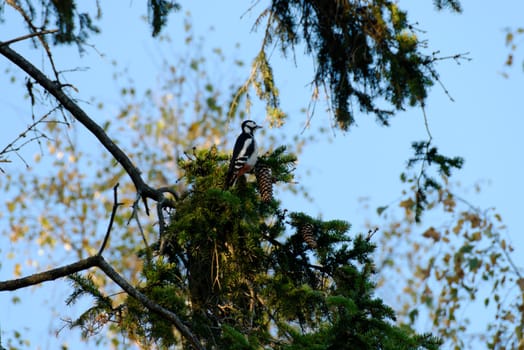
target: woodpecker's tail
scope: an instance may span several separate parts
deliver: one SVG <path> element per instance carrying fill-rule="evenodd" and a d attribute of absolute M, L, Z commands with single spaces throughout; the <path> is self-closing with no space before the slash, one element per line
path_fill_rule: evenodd
<path fill-rule="evenodd" d="M 224 190 L 226 190 L 230 188 L 234 183 L 236 179 L 235 172 L 233 168 L 230 168 L 227 173 L 224 184 Z"/>

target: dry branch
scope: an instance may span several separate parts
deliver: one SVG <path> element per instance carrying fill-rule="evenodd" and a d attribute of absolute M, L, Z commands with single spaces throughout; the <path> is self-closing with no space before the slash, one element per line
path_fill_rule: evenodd
<path fill-rule="evenodd" d="M 81 271 L 86 270 L 92 267 L 97 266 L 98 260 L 102 259 L 102 257 L 98 255 L 83 259 L 71 264 L 60 267 L 43 272 L 35 274 L 22 278 L 4 281 L 0 281 L 0 291 L 12 291 L 24 288 L 44 282 L 55 280 Z"/>
<path fill-rule="evenodd" d="M 58 32 L 58 29 L 54 29 L 50 30 L 44 30 L 32 33 L 25 35 L 12 39 L 6 41 L 1 43 L 0 46 L 6 46 L 14 43 L 17 42 L 38 36 L 49 34 L 53 33 Z"/>
<path fill-rule="evenodd" d="M 100 268 L 106 275 L 123 289 L 127 294 L 136 299 L 151 311 L 157 313 L 170 321 L 191 344 L 195 350 L 204 350 L 204 348 L 200 343 L 195 335 L 191 331 L 180 319 L 176 314 L 166 309 L 152 301 L 130 284 L 115 270 L 110 265 L 102 256 L 97 254 L 88 258 L 57 268 L 18 279 L 4 281 L 0 281 L 0 291 L 11 291 L 27 287 L 48 281 L 54 280 L 94 267 Z"/>
<path fill-rule="evenodd" d="M 122 166 L 129 175 L 135 186 L 138 194 L 145 202 L 148 197 L 165 206 L 173 206 L 172 201 L 164 196 L 164 191 L 152 188 L 143 180 L 138 169 L 129 158 L 108 136 L 103 129 L 84 112 L 63 90 L 64 85 L 50 79 L 37 68 L 11 48 L 5 43 L 0 42 L 0 53 L 28 74 L 50 94 L 56 98 L 62 106 L 77 120 L 89 130 L 107 150 Z M 11 291 L 64 277 L 94 267 L 98 267 L 110 278 L 132 297 L 139 301 L 150 310 L 161 315 L 170 321 L 195 350 L 205 349 L 188 327 L 184 325 L 177 315 L 153 302 L 131 285 L 106 262 L 101 254 L 106 244 L 114 217 L 112 213 L 111 221 L 99 254 L 64 266 L 22 278 L 0 282 L 0 291 Z M 113 213 L 118 206 L 115 187 L 115 203 L 113 209 Z"/>
<path fill-rule="evenodd" d="M 56 98 L 65 109 L 77 120 L 89 130 L 107 150 L 122 166 L 128 174 L 133 182 L 138 193 L 145 200 L 150 198 L 158 202 L 163 199 L 165 203 L 169 203 L 169 199 L 165 199 L 163 192 L 150 187 L 142 178 L 139 170 L 132 162 L 126 154 L 110 139 L 101 126 L 94 121 L 68 96 L 64 93 L 62 85 L 56 82 L 51 80 L 37 68 L 14 50 L 0 42 L 0 53 L 28 74 L 49 93 Z"/>
<path fill-rule="evenodd" d="M 110 233 L 111 233 L 112 227 L 116 214 L 117 209 L 122 203 L 118 203 L 118 193 L 117 191 L 119 184 L 118 182 L 114 187 L 113 189 L 114 195 L 114 199 L 113 206 L 110 219 L 108 226 L 107 231 L 102 244 L 99 250 L 98 255 L 102 254 L 108 241 Z"/>
<path fill-rule="evenodd" d="M 137 300 L 150 310 L 163 316 L 174 324 L 174 325 L 186 339 L 190 342 L 194 349 L 205 350 L 196 337 L 187 326 L 185 326 L 178 316 L 174 313 L 153 302 L 131 285 L 119 274 L 100 256 L 97 266 L 110 278 L 116 283 L 129 295 Z"/>

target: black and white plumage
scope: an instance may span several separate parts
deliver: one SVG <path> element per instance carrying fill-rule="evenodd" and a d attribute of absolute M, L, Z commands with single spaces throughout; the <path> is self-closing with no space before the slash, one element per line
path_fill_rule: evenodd
<path fill-rule="evenodd" d="M 233 155 L 230 162 L 225 184 L 225 188 L 228 188 L 234 184 L 239 177 L 248 172 L 254 167 L 257 161 L 257 149 L 254 134 L 255 130 L 262 127 L 251 120 L 247 120 L 242 123 L 242 132 L 238 137 L 235 143 L 233 151 Z"/>

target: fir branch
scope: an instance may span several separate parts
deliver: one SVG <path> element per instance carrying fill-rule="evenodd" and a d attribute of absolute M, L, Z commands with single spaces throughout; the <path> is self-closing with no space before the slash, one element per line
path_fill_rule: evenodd
<path fill-rule="evenodd" d="M 100 292 L 96 286 L 93 280 L 89 275 L 85 277 L 77 273 L 67 276 L 73 283 L 74 290 L 72 294 L 65 300 L 66 305 L 71 305 L 75 303 L 80 296 L 87 294 L 91 295 L 96 298 L 97 298 L 102 296 Z"/>
<path fill-rule="evenodd" d="M 204 348 L 196 337 L 191 331 L 180 319 L 176 314 L 153 302 L 130 284 L 119 274 L 101 257 L 100 258 L 97 265 L 102 271 L 125 291 L 129 295 L 137 300 L 148 309 L 161 315 L 173 323 L 180 332 L 190 343 L 194 349 L 200 350 L 204 350 Z"/>

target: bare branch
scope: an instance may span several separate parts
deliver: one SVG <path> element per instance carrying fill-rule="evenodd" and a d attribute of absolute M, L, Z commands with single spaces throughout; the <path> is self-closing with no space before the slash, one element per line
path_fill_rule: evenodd
<path fill-rule="evenodd" d="M 7 1 L 7 4 L 20 13 L 26 23 L 30 29 L 32 33 L 37 33 L 39 32 L 38 28 L 34 25 L 30 14 L 27 13 L 20 5 L 17 1 Z M 49 60 L 51 66 L 56 80 L 59 81 L 59 75 L 57 71 L 51 51 L 51 50 L 45 36 L 39 35 L 35 37 L 39 40 L 43 47 Z M 3 45 L 0 43 L 0 47 Z"/>
<path fill-rule="evenodd" d="M 148 197 L 158 202 L 164 197 L 163 192 L 155 189 L 146 184 L 142 178 L 139 170 L 132 162 L 126 154 L 110 139 L 101 126 L 91 119 L 70 97 L 66 95 L 62 89 L 63 86 L 51 80 L 37 68 L 23 57 L 9 47 L 4 45 L 0 42 L 0 53 L 24 71 L 29 75 L 46 90 L 57 99 L 68 112 L 91 132 L 108 151 L 122 166 L 129 175 L 135 186 L 138 194 L 142 197 L 144 202 Z"/>
<path fill-rule="evenodd" d="M 0 291 L 11 291 L 35 285 L 43 282 L 55 280 L 90 268 L 98 265 L 98 260 L 102 259 L 102 257 L 98 255 L 83 259 L 74 263 L 67 265 L 43 272 L 34 274 L 23 278 L 4 281 L 0 281 Z"/>
<path fill-rule="evenodd" d="M 113 189 L 114 195 L 114 199 L 112 211 L 107 231 L 102 244 L 98 253 L 100 256 L 103 252 L 107 243 L 112 227 L 117 210 L 118 206 L 119 206 L 123 203 L 118 203 L 118 195 L 117 191 L 119 184 L 118 182 L 114 187 Z"/>
<path fill-rule="evenodd" d="M 106 275 L 123 289 L 127 294 L 136 299 L 148 309 L 161 315 L 170 321 L 191 344 L 194 349 L 199 350 L 204 350 L 198 339 L 180 319 L 176 314 L 166 309 L 152 301 L 140 292 L 130 284 L 108 264 L 102 256 L 97 254 L 97 255 L 78 261 L 74 263 L 43 272 L 31 275 L 23 278 L 5 281 L 0 281 L 0 291 L 11 291 L 64 277 L 93 267 L 99 267 Z"/>
<path fill-rule="evenodd" d="M 37 140 L 41 138 L 47 138 L 45 134 L 41 133 L 36 134 L 36 126 L 39 124 L 44 123 L 46 118 L 50 116 L 50 115 L 60 107 L 56 107 L 31 124 L 12 141 L 0 151 L 0 155 L 2 155 L 11 152 L 15 152 L 19 151 L 22 147 L 31 142 Z M 15 144 L 20 140 L 26 138 L 28 133 L 35 130 L 36 136 L 26 141 L 15 148 Z"/>
<path fill-rule="evenodd" d="M 129 295 L 137 300 L 150 310 L 163 316 L 173 323 L 180 332 L 191 344 L 194 349 L 204 350 L 204 348 L 196 337 L 184 323 L 180 319 L 176 314 L 153 302 L 131 285 L 120 275 L 101 257 L 98 265 L 104 272 L 111 279 L 123 289 Z"/>
<path fill-rule="evenodd" d="M 58 29 L 54 29 L 52 30 L 45 30 L 32 33 L 15 38 L 1 43 L 0 46 L 6 46 L 14 43 L 20 41 L 35 37 L 35 36 L 39 36 L 53 33 L 58 32 Z"/>
<path fill-rule="evenodd" d="M 55 97 L 64 108 L 77 120 L 89 130 L 107 150 L 121 165 L 128 174 L 133 182 L 137 191 L 138 196 L 145 202 L 148 197 L 167 206 L 174 206 L 169 199 L 165 197 L 163 191 L 154 189 L 144 182 L 138 169 L 129 158 L 108 136 L 103 129 L 84 112 L 63 90 L 64 85 L 50 79 L 37 68 L 6 44 L 0 42 L 0 53 L 28 74 L 50 94 Z M 0 291 L 10 291 L 57 279 L 95 266 L 99 268 L 110 278 L 132 297 L 136 299 L 150 310 L 159 314 L 169 320 L 188 341 L 194 349 L 200 350 L 204 348 L 197 338 L 176 314 L 160 306 L 149 299 L 130 284 L 107 263 L 101 254 L 107 242 L 118 203 L 116 199 L 116 185 L 115 187 L 115 203 L 106 236 L 98 254 L 71 264 L 22 278 L 8 281 L 0 281 Z"/>

